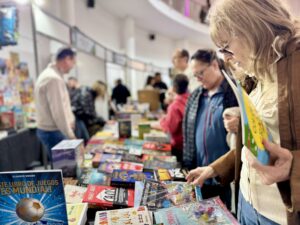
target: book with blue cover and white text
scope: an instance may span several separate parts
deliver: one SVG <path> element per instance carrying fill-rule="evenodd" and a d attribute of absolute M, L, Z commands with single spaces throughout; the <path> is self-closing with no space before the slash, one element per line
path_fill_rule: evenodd
<path fill-rule="evenodd" d="M 0 224 L 23 225 L 37 225 L 41 224 L 54 225 L 67 225 L 68 223 L 65 198 L 63 185 L 62 174 L 60 170 L 52 170 L 50 171 L 27 171 L 5 172 L 0 172 L 0 215 L 6 215 L 4 216 L 0 216 Z"/>

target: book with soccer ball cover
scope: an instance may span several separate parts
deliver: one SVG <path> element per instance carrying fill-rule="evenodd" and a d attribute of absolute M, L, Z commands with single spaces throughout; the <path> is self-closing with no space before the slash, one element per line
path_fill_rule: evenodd
<path fill-rule="evenodd" d="M 134 205 L 134 190 L 130 189 L 119 188 L 108 186 L 93 185 L 89 185 L 85 194 L 83 198 L 83 202 L 91 204 L 100 207 L 108 208 L 119 207 L 133 207 Z"/>
<path fill-rule="evenodd" d="M 242 139 L 243 143 L 252 153 L 258 160 L 261 164 L 268 165 L 270 156 L 268 152 L 265 148 L 262 142 L 263 140 L 267 140 L 272 141 L 272 137 L 266 126 L 264 122 L 260 117 L 254 105 L 246 92 L 242 87 L 238 80 L 235 85 L 227 73 L 223 70 L 224 75 L 232 89 L 238 101 L 241 113 L 242 135 Z"/>
<path fill-rule="evenodd" d="M 0 224 L 6 224 L 19 225 L 23 224 L 36 225 L 40 224 L 55 225 L 68 225 L 67 211 L 63 185 L 62 174 L 61 170 L 53 170 L 49 171 L 25 171 L 3 172 L 0 173 L 0 215 L 6 215 L 4 216 L 0 216 Z"/>

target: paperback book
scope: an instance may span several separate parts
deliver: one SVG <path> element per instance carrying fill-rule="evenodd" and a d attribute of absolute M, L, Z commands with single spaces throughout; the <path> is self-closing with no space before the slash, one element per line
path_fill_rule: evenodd
<path fill-rule="evenodd" d="M 76 204 L 67 204 L 68 221 L 68 225 L 85 225 L 87 220 L 87 214 L 88 204 L 84 203 L 78 203 Z"/>
<path fill-rule="evenodd" d="M 119 188 L 107 186 L 91 185 L 89 185 L 85 194 L 83 198 L 83 202 L 87 203 L 101 207 L 110 207 L 108 208 L 117 207 L 133 207 L 134 203 L 134 190 L 130 189 Z"/>
<path fill-rule="evenodd" d="M 139 207 L 137 208 L 121 209 L 117 210 L 103 211 L 98 211 L 96 214 L 95 221 L 94 225 L 123 225 L 127 224 L 136 225 L 152 225 L 152 221 L 148 211 L 147 207 Z"/>
<path fill-rule="evenodd" d="M 254 105 L 246 92 L 237 80 L 236 85 L 235 85 L 227 73 L 223 69 L 222 71 L 224 75 L 231 87 L 234 92 L 239 104 L 241 115 L 242 129 L 243 143 L 262 164 L 267 165 L 269 162 L 269 153 L 265 148 L 262 142 L 263 140 L 267 140 L 272 141 L 272 137 L 266 126 L 264 122 L 260 117 Z"/>
<path fill-rule="evenodd" d="M 72 185 L 66 185 L 64 189 L 65 193 L 66 203 L 70 204 L 81 203 L 82 203 L 83 197 L 87 189 L 88 188 Z"/>
<path fill-rule="evenodd" d="M 66 204 L 63 185 L 62 174 L 60 170 L 52 170 L 50 171 L 27 171 L 5 172 L 0 172 L 0 216 L 0 224 L 10 224 L 14 225 L 25 224 L 35 225 L 39 224 L 58 225 L 68 225 L 68 221 L 66 208 Z"/>
<path fill-rule="evenodd" d="M 111 186 L 120 187 L 129 187 L 133 188 L 135 183 L 135 181 L 143 181 L 148 179 L 152 179 L 154 178 L 154 174 L 151 172 L 143 172 L 128 170 L 114 170 L 112 174 L 111 181 Z"/>
<path fill-rule="evenodd" d="M 236 225 L 240 224 L 237 221 L 222 202 L 219 197 L 214 198 L 203 200 L 199 202 L 193 202 L 173 207 L 166 209 L 162 209 L 155 212 L 154 211 L 154 215 L 156 223 L 162 223 L 165 225 L 187 225 L 185 224 L 194 225 L 205 225 L 209 224 L 226 225 Z"/>

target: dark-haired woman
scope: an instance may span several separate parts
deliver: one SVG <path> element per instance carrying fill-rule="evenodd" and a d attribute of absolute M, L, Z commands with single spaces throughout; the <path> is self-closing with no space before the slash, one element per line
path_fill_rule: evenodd
<path fill-rule="evenodd" d="M 228 152 L 229 148 L 226 141 L 226 130 L 225 130 L 222 116 L 223 112 L 226 108 L 238 106 L 234 93 L 220 71 L 225 68 L 222 60 L 217 58 L 216 52 L 212 50 L 198 50 L 192 57 L 191 65 L 193 73 L 199 83 L 199 87 L 190 96 L 186 107 L 183 125 L 184 146 L 183 157 L 183 162 L 186 167 L 193 169 L 200 166 L 204 166 L 208 165 L 212 162 Z M 202 188 L 202 193 L 204 198 L 214 197 L 220 195 L 221 199 L 225 202 L 229 209 L 231 205 L 231 190 L 229 185 L 223 187 L 214 179 L 206 181 Z"/>

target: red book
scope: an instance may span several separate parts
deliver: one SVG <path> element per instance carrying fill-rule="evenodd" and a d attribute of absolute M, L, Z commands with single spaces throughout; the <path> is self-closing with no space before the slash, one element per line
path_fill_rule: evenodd
<path fill-rule="evenodd" d="M 130 189 L 118 188 L 107 186 L 92 185 L 88 185 L 87 191 L 86 192 L 83 198 L 83 202 L 99 206 L 100 207 L 133 207 L 134 205 L 134 190 Z"/>
<path fill-rule="evenodd" d="M 155 142 L 146 142 L 145 144 L 144 142 L 143 149 L 152 150 L 161 151 L 165 151 L 170 152 L 171 150 L 171 144 L 167 144 Z"/>
<path fill-rule="evenodd" d="M 143 164 L 130 162 L 123 162 L 125 161 L 121 162 L 121 164 L 120 169 L 123 170 L 129 170 L 138 171 L 142 172 L 143 170 L 143 166 L 144 168 Z"/>

